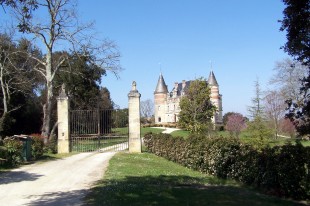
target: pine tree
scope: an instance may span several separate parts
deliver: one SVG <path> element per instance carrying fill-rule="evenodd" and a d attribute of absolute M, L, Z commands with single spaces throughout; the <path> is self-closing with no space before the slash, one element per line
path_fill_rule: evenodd
<path fill-rule="evenodd" d="M 260 86 L 259 80 L 257 77 L 257 80 L 255 82 L 255 97 L 251 100 L 253 105 L 248 107 L 248 112 L 250 113 L 250 117 L 253 119 L 255 119 L 257 116 L 262 117 L 263 117 L 263 113 L 264 109 L 262 103 L 262 92 Z"/>

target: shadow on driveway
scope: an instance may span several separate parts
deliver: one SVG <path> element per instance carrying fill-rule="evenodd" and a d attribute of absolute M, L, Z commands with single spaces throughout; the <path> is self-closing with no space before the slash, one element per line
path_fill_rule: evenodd
<path fill-rule="evenodd" d="M 79 205 L 83 205 L 82 201 L 83 199 L 89 191 L 90 190 L 81 189 L 83 190 L 75 190 L 67 192 L 60 192 L 46 193 L 42 195 L 38 196 L 28 196 L 29 199 L 33 198 L 37 199 L 33 201 L 28 204 L 28 205 L 35 206 L 42 206 L 40 205 L 49 206 L 59 206 L 72 205 L 76 206 Z"/>
<path fill-rule="evenodd" d="M 32 181 L 36 180 L 40 177 L 43 175 L 41 175 L 35 174 L 22 171 L 12 171 L 8 172 L 0 173 L 0 185 L 3 184 L 8 184 L 17 182 L 28 181 Z"/>

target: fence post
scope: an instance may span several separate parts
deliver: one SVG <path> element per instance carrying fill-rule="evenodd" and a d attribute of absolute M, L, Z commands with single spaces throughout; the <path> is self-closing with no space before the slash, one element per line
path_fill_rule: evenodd
<path fill-rule="evenodd" d="M 69 116 L 69 101 L 68 97 L 65 92 L 65 87 L 66 86 L 62 85 L 62 88 L 58 98 L 57 99 L 57 107 L 58 127 L 58 153 L 69 153 L 70 151 L 70 135 Z"/>
<path fill-rule="evenodd" d="M 141 153 L 141 139 L 140 135 L 141 131 L 140 124 L 140 99 L 141 95 L 136 88 L 136 83 L 137 82 L 133 81 L 132 86 L 132 88 L 128 95 L 129 101 L 129 107 L 128 105 L 129 111 L 129 152 L 132 153 Z"/>

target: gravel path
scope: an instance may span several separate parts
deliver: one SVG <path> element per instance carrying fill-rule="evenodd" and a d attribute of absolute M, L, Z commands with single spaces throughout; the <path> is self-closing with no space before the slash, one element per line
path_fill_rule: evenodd
<path fill-rule="evenodd" d="M 162 133 L 169 134 L 173 132 L 174 131 L 181 130 L 177 128 L 160 127 L 151 127 L 153 128 L 164 129 L 166 130 L 162 131 Z"/>
<path fill-rule="evenodd" d="M 101 179 L 110 159 L 116 152 L 110 152 L 100 153 L 82 153 L 59 160 L 24 166 L 7 173 L 0 174 L 0 205 L 58 205 L 83 205 L 82 201 L 91 186 L 97 181 Z"/>

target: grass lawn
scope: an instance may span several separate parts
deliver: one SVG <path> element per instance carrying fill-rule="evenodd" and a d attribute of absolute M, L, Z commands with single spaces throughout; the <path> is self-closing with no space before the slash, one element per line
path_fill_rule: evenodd
<path fill-rule="evenodd" d="M 190 134 L 190 132 L 188 131 L 182 130 L 178 130 L 171 133 L 171 135 L 175 137 L 179 136 L 180 137 L 187 138 Z"/>
<path fill-rule="evenodd" d="M 158 128 L 144 127 L 146 128 L 141 127 L 141 137 L 144 137 L 145 134 L 149 132 L 156 133 L 160 133 L 166 129 L 163 129 Z"/>
<path fill-rule="evenodd" d="M 160 133 L 166 129 L 155 128 L 147 127 L 141 127 L 141 137 L 143 137 L 146 133 L 150 132 L 155 133 Z M 128 133 L 128 129 L 127 127 L 125 128 L 114 128 L 111 130 L 115 133 L 113 134 L 118 134 L 127 135 Z"/>
<path fill-rule="evenodd" d="M 97 183 L 85 200 L 87 205 L 167 205 L 234 205 L 238 206 L 247 205 L 302 205 L 290 201 L 264 195 L 240 185 L 233 181 L 223 180 L 196 172 L 164 159 L 148 153 L 139 154 L 117 153 L 110 161 L 109 166 L 103 179 Z"/>

